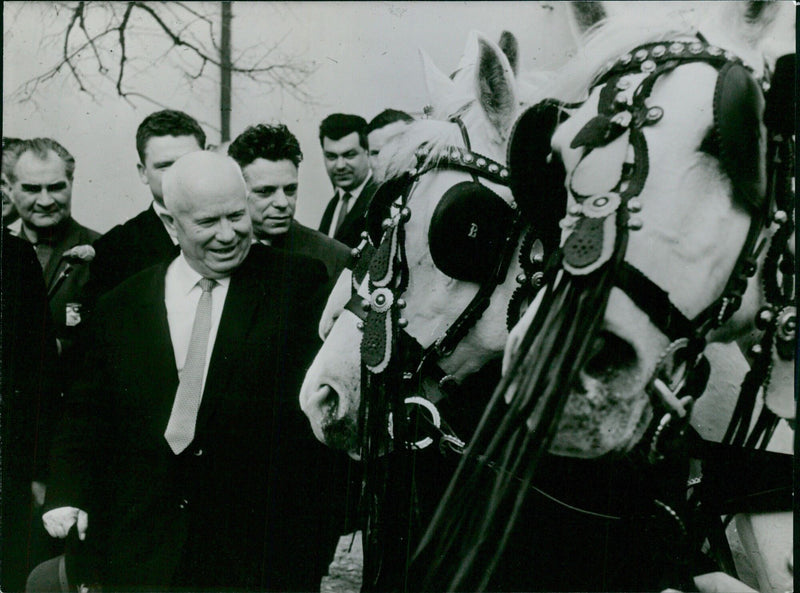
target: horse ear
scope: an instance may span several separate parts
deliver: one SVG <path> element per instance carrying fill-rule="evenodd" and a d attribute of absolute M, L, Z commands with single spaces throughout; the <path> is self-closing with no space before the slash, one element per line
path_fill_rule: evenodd
<path fill-rule="evenodd" d="M 774 64 L 774 59 L 786 53 L 793 53 L 796 41 L 795 26 L 795 15 L 793 3 L 748 1 L 749 2 L 710 2 L 702 14 L 698 28 L 710 43 L 731 49 L 761 76 L 765 58 L 770 69 Z"/>
<path fill-rule="evenodd" d="M 444 103 L 445 100 L 453 94 L 455 86 L 452 80 L 445 75 L 442 71 L 437 68 L 427 53 L 420 49 L 420 55 L 422 62 L 425 83 L 428 95 L 434 108 Z"/>
<path fill-rule="evenodd" d="M 498 44 L 501 50 L 507 58 L 514 74 L 517 75 L 519 66 L 519 47 L 517 39 L 514 34 L 508 31 L 502 31 Z"/>
<path fill-rule="evenodd" d="M 570 22 L 576 39 L 580 39 L 591 27 L 607 17 L 607 12 L 601 1 L 584 1 L 573 1 L 569 2 L 569 8 Z"/>
<path fill-rule="evenodd" d="M 475 81 L 478 99 L 493 126 L 503 136 L 513 123 L 517 108 L 516 89 L 512 68 L 507 58 L 496 46 L 483 36 L 478 36 L 479 55 Z"/>

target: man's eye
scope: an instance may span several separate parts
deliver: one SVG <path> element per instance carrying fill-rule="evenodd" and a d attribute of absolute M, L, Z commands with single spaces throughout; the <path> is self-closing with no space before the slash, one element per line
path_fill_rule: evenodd
<path fill-rule="evenodd" d="M 379 152 L 379 150 L 370 150 L 369 154 L 371 157 L 375 157 L 378 156 Z"/>
<path fill-rule="evenodd" d="M 260 188 L 254 191 L 255 194 L 261 197 L 268 197 L 272 196 L 275 192 L 277 188 L 271 187 L 267 187 L 263 188 Z"/>
<path fill-rule="evenodd" d="M 24 192 L 33 193 L 40 193 L 43 187 L 42 185 L 30 184 L 25 184 L 21 184 L 21 188 Z"/>
<path fill-rule="evenodd" d="M 284 188 L 284 193 L 289 196 L 295 196 L 298 190 L 298 185 L 289 185 Z"/>
<path fill-rule="evenodd" d="M 49 192 L 58 192 L 66 190 L 67 186 L 66 182 L 61 181 L 51 184 L 46 187 Z"/>

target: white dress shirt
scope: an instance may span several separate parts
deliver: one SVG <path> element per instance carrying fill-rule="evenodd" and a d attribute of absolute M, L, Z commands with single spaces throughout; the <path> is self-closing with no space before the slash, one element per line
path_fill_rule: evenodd
<path fill-rule="evenodd" d="M 202 276 L 191 267 L 182 252 L 168 267 L 165 278 L 165 302 L 170 333 L 177 367 L 179 374 L 183 368 L 188 352 L 195 315 L 202 291 L 198 283 Z M 212 352 L 230 282 L 230 277 L 216 279 L 216 283 L 211 292 L 212 302 L 211 325 L 208 342 L 202 384 L 204 388 Z"/>
<path fill-rule="evenodd" d="M 342 197 L 345 192 L 346 191 L 336 187 L 337 203 L 332 216 L 328 236 L 334 238 L 336 230 L 336 223 L 339 218 L 339 214 L 343 205 Z M 347 205 L 348 212 L 351 210 L 355 202 L 356 202 L 368 181 L 372 178 L 372 172 L 370 171 L 364 181 L 355 189 L 346 193 L 350 193 L 351 197 Z"/>

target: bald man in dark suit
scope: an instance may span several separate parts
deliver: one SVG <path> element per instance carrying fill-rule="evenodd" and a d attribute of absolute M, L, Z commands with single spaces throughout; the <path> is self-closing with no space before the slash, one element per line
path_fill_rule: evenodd
<path fill-rule="evenodd" d="M 319 291 L 327 278 L 321 263 L 253 244 L 244 181 L 234 160 L 204 151 L 184 155 L 164 177 L 165 223 L 182 248 L 179 256 L 134 275 L 100 299 L 88 326 L 87 370 L 67 395 L 65 420 L 53 446 L 53 484 L 48 494 L 45 524 L 51 534 L 60 537 L 75 529 L 92 558 L 104 590 L 279 591 L 318 591 L 324 568 L 314 545 L 319 512 L 307 496 L 325 496 L 325 484 L 316 479 L 320 449 L 297 403 L 297 392 L 306 367 L 319 344 L 313 321 L 320 313 Z"/>

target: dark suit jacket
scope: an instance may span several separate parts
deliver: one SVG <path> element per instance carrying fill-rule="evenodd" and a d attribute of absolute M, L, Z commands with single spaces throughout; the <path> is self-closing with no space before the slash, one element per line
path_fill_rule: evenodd
<path fill-rule="evenodd" d="M 148 209 L 122 224 L 116 226 L 94 242 L 95 258 L 90 266 L 89 279 L 85 287 L 86 302 L 89 307 L 101 296 L 134 274 L 161 261 L 174 259 L 180 250 L 172 241 L 152 205 Z"/>
<path fill-rule="evenodd" d="M 319 344 L 314 320 L 319 316 L 318 290 L 326 276 L 320 263 L 255 245 L 245 262 L 233 273 L 211 359 L 193 443 L 179 456 L 174 456 L 163 438 L 178 382 L 164 301 L 165 262 L 136 274 L 100 299 L 88 327 L 89 346 L 83 373 L 66 398 L 64 421 L 53 446 L 51 485 L 46 507 L 75 506 L 89 511 L 88 545 L 93 545 L 105 590 L 166 590 L 172 582 L 196 591 L 221 589 L 287 591 L 318 590 L 325 553 L 319 550 L 327 516 L 328 485 L 324 478 L 330 452 L 316 441 L 297 401 L 301 380 Z"/>
<path fill-rule="evenodd" d="M 351 259 L 350 247 L 318 231 L 309 228 L 293 220 L 289 230 L 280 238 L 275 237 L 271 238 L 271 247 L 319 260 L 325 265 L 330 281 L 335 282 L 343 269 L 347 266 Z"/>
<path fill-rule="evenodd" d="M 56 326 L 57 336 L 62 340 L 71 340 L 75 337 L 74 326 L 68 325 L 66 313 L 68 303 L 75 303 L 82 304 L 83 288 L 89 278 L 89 267 L 87 263 L 70 263 L 62 256 L 65 252 L 78 245 L 91 245 L 101 234 L 78 223 L 74 219 L 70 218 L 59 232 L 56 240 L 51 244 L 52 254 L 46 267 L 43 272 L 51 313 Z M 21 237 L 25 239 L 23 227 Z"/>
<path fill-rule="evenodd" d="M 55 333 L 49 310 L 41 268 L 31 245 L 2 229 L 2 267 L 0 278 L 2 337 L 2 370 L 0 380 L 0 458 L 2 462 L 2 488 L 0 522 L 2 526 L 0 588 L 4 591 L 21 591 L 24 587 L 26 578 L 37 560 L 31 546 L 32 540 L 31 521 L 33 513 L 31 502 L 31 480 L 46 481 L 45 466 L 50 434 L 50 421 L 55 412 L 58 390 L 55 373 L 57 355 Z"/>
<path fill-rule="evenodd" d="M 372 176 L 364 187 L 361 193 L 349 211 L 342 225 L 333 237 L 352 248 L 357 246 L 361 240 L 361 234 L 365 229 L 365 217 L 370 202 L 379 185 Z M 321 220 L 319 230 L 326 235 L 330 228 L 334 211 L 338 200 L 338 191 L 328 204 Z"/>

